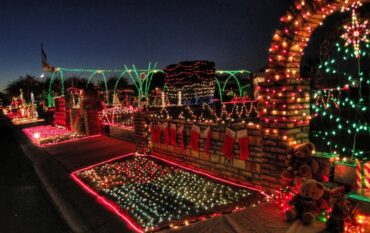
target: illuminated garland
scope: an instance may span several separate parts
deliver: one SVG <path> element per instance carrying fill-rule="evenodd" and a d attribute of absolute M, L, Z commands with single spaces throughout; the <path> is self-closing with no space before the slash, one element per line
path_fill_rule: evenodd
<path fill-rule="evenodd" d="M 151 117 L 162 120 L 175 119 L 179 119 L 194 123 L 216 123 L 221 124 L 236 123 L 238 122 L 245 123 L 246 118 L 247 119 L 259 118 L 259 114 L 257 110 L 257 101 L 248 101 L 248 102 L 228 104 L 223 104 L 221 111 L 219 114 L 212 108 L 208 104 L 204 103 L 200 111 L 196 113 L 194 111 L 190 106 L 185 106 L 181 112 L 177 115 L 171 115 L 167 109 L 168 108 L 161 108 L 158 112 L 151 115 Z M 227 111 L 227 106 L 232 105 L 231 111 Z"/>
<path fill-rule="evenodd" d="M 255 206 L 259 203 L 264 201 L 265 197 L 256 191 L 228 185 L 213 181 L 204 177 L 156 160 L 150 157 L 140 156 L 135 156 L 99 165 L 76 173 L 81 178 L 98 192 L 102 194 L 115 203 L 137 223 L 141 227 L 146 231 L 155 231 L 167 227 L 177 225 L 187 225 L 191 222 L 210 216 L 234 210 L 237 205 L 242 206 Z"/>

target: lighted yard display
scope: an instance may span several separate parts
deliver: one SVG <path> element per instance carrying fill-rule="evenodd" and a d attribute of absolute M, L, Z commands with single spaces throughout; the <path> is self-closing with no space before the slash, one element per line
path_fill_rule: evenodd
<path fill-rule="evenodd" d="M 155 231 L 174 226 L 187 225 L 191 222 L 229 212 L 241 207 L 255 206 L 267 197 L 263 192 L 178 165 L 174 161 L 192 167 L 200 167 L 229 180 L 247 182 L 276 190 L 284 181 L 290 185 L 277 193 L 278 204 L 284 212 L 291 210 L 291 220 L 304 219 L 300 207 L 311 208 L 312 199 L 316 201 L 334 195 L 326 188 L 332 162 L 339 159 L 337 155 L 356 157 L 356 189 L 369 192 L 370 177 L 369 148 L 367 144 L 370 134 L 370 77 L 368 72 L 363 71 L 363 67 L 369 67 L 369 33 L 368 22 L 355 13 L 360 4 L 351 0 L 306 1 L 295 0 L 294 4 L 282 18 L 279 26 L 273 36 L 266 73 L 260 77 L 262 81 L 255 88 L 256 98 L 242 96 L 251 83 L 243 84 L 237 75 L 250 73 L 245 70 L 234 70 L 230 71 L 216 70 L 214 62 L 204 61 L 182 62 L 161 70 L 149 64 L 148 69 L 137 69 L 134 65 L 117 70 L 52 68 L 51 86 L 57 74 L 63 80 L 66 72 L 77 72 L 88 73 L 88 84 L 96 77 L 103 78 L 106 108 L 102 110 L 103 124 L 108 125 L 112 137 L 114 128 L 131 132 L 130 137 L 135 137 L 138 152 L 152 155 L 129 155 L 88 167 L 72 173 L 72 178 L 83 188 L 124 220 L 136 231 Z M 300 66 L 302 55 L 312 33 L 322 22 L 324 18 L 339 10 L 342 6 L 351 12 L 351 22 L 343 26 L 343 33 L 336 45 L 336 54 L 320 65 L 322 76 L 326 76 L 330 85 L 310 86 L 310 80 L 301 77 Z M 131 90 L 137 104 L 130 103 L 128 94 L 123 102 L 119 97 L 118 83 L 124 78 L 130 79 Z M 63 132 L 53 140 L 53 135 L 42 135 L 39 129 L 27 133 L 39 143 L 63 140 L 69 136 Z M 329 215 L 336 217 L 328 205 L 313 212 L 306 223 L 311 223 L 315 217 L 327 222 Z M 369 217 L 357 214 L 346 223 L 350 233 L 365 227 L 355 220 L 363 220 Z M 317 150 L 334 157 L 324 157 L 322 153 L 315 153 L 315 147 L 305 145 L 307 154 L 289 152 L 293 147 L 300 148 L 312 138 Z M 112 97 L 107 86 L 107 73 L 119 73 Z M 150 89 L 155 72 L 164 75 L 165 85 Z M 302 194 L 298 195 L 299 186 L 310 178 L 317 179 L 301 190 Z M 321 195 L 315 200 L 307 192 L 316 192 L 319 185 Z M 298 196 L 299 201 L 293 209 L 287 204 Z M 319 159 L 325 160 L 325 167 L 320 163 Z M 344 64 L 354 65 L 353 70 Z M 337 207 L 344 203 L 336 202 Z"/>
<path fill-rule="evenodd" d="M 131 106 L 129 107 L 115 107 L 104 109 L 102 111 L 102 120 L 104 125 L 116 126 L 132 130 L 134 129 L 133 114 L 141 110 L 140 108 L 135 108 Z"/>
<path fill-rule="evenodd" d="M 355 57 L 358 58 L 361 56 L 361 50 L 360 45 L 362 42 L 367 43 L 369 43 L 369 39 L 368 37 L 370 33 L 370 32 L 368 24 L 368 20 L 364 20 L 362 23 L 358 18 L 357 14 L 356 9 L 362 5 L 360 2 L 354 2 L 349 9 L 348 7 L 347 10 L 351 10 L 351 23 L 348 25 L 344 25 L 345 33 L 343 33 L 342 38 L 346 40 L 345 46 L 352 45 L 353 47 Z"/>
<path fill-rule="evenodd" d="M 46 145 L 60 142 L 73 140 L 81 138 L 85 136 L 86 135 L 81 135 L 74 132 L 72 132 L 62 127 L 58 127 L 49 125 L 42 125 L 44 126 L 39 126 L 31 127 L 23 129 L 23 130 L 30 139 L 37 144 L 42 145 Z"/>
<path fill-rule="evenodd" d="M 230 212 L 242 207 L 255 206 L 264 201 L 268 196 L 259 190 L 240 185 L 214 177 L 202 172 L 194 171 L 154 156 L 126 155 L 119 159 L 77 171 L 72 174 L 73 178 L 86 189 L 103 199 L 110 206 L 122 214 L 122 218 L 129 223 L 134 230 L 139 232 L 146 231 L 154 231 L 166 227 L 185 224 L 219 214 Z"/>
<path fill-rule="evenodd" d="M 170 104 L 176 104 L 180 94 L 182 95 L 182 99 L 184 102 L 184 104 L 196 104 L 209 103 L 212 99 L 214 95 L 215 89 L 215 65 L 213 62 L 205 61 L 190 61 L 171 65 L 164 69 L 167 92 L 168 97 Z"/>
<path fill-rule="evenodd" d="M 132 82 L 136 89 L 138 96 L 139 101 L 143 97 L 148 96 L 150 84 L 152 80 L 153 74 L 157 72 L 161 72 L 161 70 L 156 69 L 156 64 L 152 65 L 150 62 L 147 69 L 137 69 L 135 65 L 132 65 L 132 69 L 125 65 L 124 65 L 122 69 L 94 69 L 72 68 L 54 67 L 54 69 L 50 70 L 51 74 L 51 79 L 49 84 L 48 99 L 48 103 L 51 107 L 53 103 L 52 89 L 52 85 L 55 79 L 59 76 L 61 80 L 62 86 L 62 94 L 64 94 L 64 78 L 67 73 L 80 73 L 87 74 L 88 78 L 88 84 L 92 81 L 94 77 L 98 77 L 103 79 L 105 90 L 105 100 L 109 105 L 110 101 L 109 91 L 107 84 L 107 74 L 118 74 L 118 78 L 113 91 L 113 95 L 116 93 L 119 82 L 123 77 L 128 78 Z"/>
<path fill-rule="evenodd" d="M 366 26 L 367 21 L 363 21 L 364 28 L 359 26 L 359 20 L 354 9 L 352 9 L 352 20 L 350 24 L 344 26 L 343 40 L 339 39 L 335 46 L 335 50 L 331 57 L 319 65 L 320 72 L 320 76 L 325 77 L 325 81 L 329 84 L 330 88 L 321 88 L 314 93 L 312 107 L 314 119 L 311 124 L 312 136 L 314 141 L 317 145 L 319 150 L 335 153 L 352 158 L 365 159 L 370 159 L 370 148 L 367 144 L 370 137 L 370 75 L 367 69 L 370 64 L 369 55 L 370 49 L 368 37 L 369 31 L 368 26 Z"/>
<path fill-rule="evenodd" d="M 39 119 L 38 117 L 38 113 L 36 109 L 35 99 L 34 96 L 33 92 L 31 92 L 29 100 L 31 101 L 27 102 L 24 97 L 23 91 L 21 88 L 19 91 L 19 96 L 14 96 L 9 106 L 2 109 L 3 113 L 10 119 L 11 119 L 12 123 L 16 125 L 25 124 L 43 121 L 43 119 Z"/>
<path fill-rule="evenodd" d="M 118 88 L 121 80 L 126 79 L 133 84 L 138 100 L 148 99 L 150 95 L 151 86 L 155 73 L 162 73 L 165 71 L 158 69 L 156 64 L 149 63 L 148 68 L 146 69 L 139 69 L 134 65 L 130 66 L 124 65 L 124 69 L 96 69 L 70 68 L 56 67 L 51 71 L 51 77 L 48 90 L 48 107 L 53 106 L 53 101 L 52 86 L 56 78 L 60 77 L 62 86 L 60 94 L 64 95 L 64 81 L 68 74 L 74 74 L 79 73 L 87 76 L 88 84 L 92 82 L 94 78 L 103 79 L 104 87 L 104 99 L 107 104 L 113 103 L 115 97 L 120 91 Z M 213 77 L 210 81 L 211 86 L 207 87 L 212 89 L 212 95 L 208 94 L 209 97 L 214 95 L 215 87 L 222 103 L 223 97 L 229 90 L 230 83 L 235 82 L 236 87 L 234 91 L 237 96 L 242 96 L 244 91 L 251 86 L 248 84 L 242 83 L 239 77 L 241 75 L 245 76 L 245 75 L 249 76 L 250 71 L 246 70 L 216 70 L 212 77 Z M 109 90 L 107 84 L 109 77 L 106 76 L 109 75 L 117 75 L 117 80 L 112 90 Z M 172 102 L 178 105 L 179 92 L 177 92 L 172 96 L 175 98 Z M 164 91 L 172 90 L 165 86 Z M 185 100 L 181 91 L 182 102 Z"/>
<path fill-rule="evenodd" d="M 235 92 L 233 96 L 240 96 L 238 97 L 244 96 L 245 92 L 249 93 L 250 83 L 250 76 L 251 72 L 247 70 L 216 70 L 216 89 L 218 93 L 217 93 L 220 99 L 220 102 L 223 102 L 223 96 L 224 96 L 230 93 L 230 91 L 233 92 L 233 88 L 230 88 L 230 82 L 235 82 L 236 86 Z M 247 77 L 247 83 L 243 83 L 241 79 L 242 75 Z M 223 80 L 223 77 L 227 78 Z"/>

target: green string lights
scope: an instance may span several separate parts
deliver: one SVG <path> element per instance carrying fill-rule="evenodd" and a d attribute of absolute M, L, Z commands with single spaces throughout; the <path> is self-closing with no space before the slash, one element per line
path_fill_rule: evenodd
<path fill-rule="evenodd" d="M 107 74 L 119 74 L 113 90 L 113 97 L 117 92 L 119 82 L 123 79 L 129 79 L 135 87 L 137 94 L 138 100 L 149 97 L 149 93 L 154 74 L 159 73 L 163 73 L 163 70 L 157 68 L 157 63 L 149 63 L 147 69 L 137 69 L 135 65 L 131 67 L 124 65 L 122 69 L 93 69 L 71 68 L 56 67 L 54 71 L 51 74 L 48 92 L 48 106 L 51 107 L 54 105 L 53 100 L 52 86 L 55 79 L 59 76 L 62 86 L 61 95 L 65 94 L 64 85 L 64 74 L 70 72 L 88 74 L 87 84 L 91 83 L 94 78 L 102 78 L 104 83 L 106 103 L 110 104 L 109 92 L 107 84 Z M 216 70 L 216 85 L 219 96 L 222 103 L 222 97 L 225 93 L 226 88 L 233 79 L 236 83 L 239 96 L 242 96 L 244 90 L 250 87 L 249 83 L 243 87 L 238 77 L 240 75 L 249 75 L 251 72 L 247 70 Z M 221 80 L 221 76 L 225 76 L 225 81 Z"/>
<path fill-rule="evenodd" d="M 249 75 L 251 72 L 247 70 L 229 70 L 231 71 L 223 70 L 217 70 L 216 73 L 216 75 L 220 75 L 218 76 L 224 75 L 228 75 L 223 85 L 221 85 L 221 80 L 220 76 L 219 78 L 216 77 L 216 86 L 220 97 L 220 101 L 223 102 L 223 96 L 225 93 L 225 89 L 229 81 L 234 80 L 235 80 L 236 83 L 238 88 L 238 94 L 239 96 L 243 96 L 243 91 L 245 88 L 249 88 L 250 85 L 249 84 L 242 86 L 238 78 L 237 79 L 237 75 L 241 75 L 245 74 Z"/>
<path fill-rule="evenodd" d="M 114 74 L 118 73 L 119 75 L 114 87 L 113 93 L 116 93 L 119 82 L 122 78 L 128 78 L 134 85 L 137 91 L 139 100 L 143 97 L 147 97 L 149 93 L 149 88 L 152 80 L 153 74 L 164 71 L 156 69 L 156 62 L 152 68 L 150 62 L 147 69 L 137 69 L 133 64 L 132 68 L 128 68 L 125 64 L 122 69 L 88 69 L 68 68 L 58 67 L 53 71 L 51 75 L 51 79 L 49 84 L 48 97 L 48 105 L 49 107 L 53 106 L 53 102 L 52 85 L 59 74 L 62 85 L 62 91 L 61 95 L 64 95 L 64 73 L 68 72 L 81 73 L 87 73 L 88 77 L 87 84 L 91 83 L 94 77 L 99 77 L 103 78 L 104 85 L 106 98 L 106 101 L 109 105 L 109 92 L 107 84 L 107 74 Z"/>
<path fill-rule="evenodd" d="M 155 157 L 143 156 L 137 155 L 106 163 L 75 173 L 82 180 L 96 192 L 105 197 L 108 202 L 113 202 L 115 207 L 117 207 L 116 212 L 122 211 L 129 217 L 124 220 L 129 220 L 143 230 L 137 232 L 152 232 L 168 228 L 172 226 L 187 225 L 192 222 L 210 217 L 237 210 L 241 207 L 254 207 L 261 203 L 268 201 L 268 197 L 254 189 L 248 189 L 241 186 L 233 186 L 229 183 L 221 183 L 222 179 L 214 180 L 210 179 L 212 176 L 205 174 L 204 176 L 191 172 L 196 170 L 190 169 L 186 170 L 164 160 L 155 159 Z"/>
<path fill-rule="evenodd" d="M 318 66 L 319 70 L 320 76 L 325 78 L 325 82 L 324 86 L 330 86 L 330 88 L 316 90 L 313 94 L 314 103 L 310 104 L 314 118 L 311 125 L 312 134 L 311 135 L 314 142 L 320 146 L 318 148 L 326 152 L 335 153 L 353 158 L 366 159 L 370 159 L 370 153 L 369 146 L 366 145 L 366 141 L 370 134 L 370 77 L 369 73 L 363 72 L 360 67 L 368 67 L 370 60 L 370 46 L 367 40 L 362 42 L 356 51 L 346 46 L 346 42 L 336 42 L 333 57 L 338 57 L 328 59 Z"/>

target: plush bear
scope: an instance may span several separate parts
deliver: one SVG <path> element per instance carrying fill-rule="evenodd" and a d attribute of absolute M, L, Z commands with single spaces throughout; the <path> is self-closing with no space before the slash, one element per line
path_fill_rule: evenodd
<path fill-rule="evenodd" d="M 304 143 L 296 146 L 290 149 L 287 156 L 286 164 L 288 167 L 281 174 L 282 180 L 289 184 L 294 184 L 299 185 L 304 180 L 313 178 L 318 171 L 319 165 L 316 160 L 312 158 L 312 154 L 315 148 L 313 143 L 309 142 L 310 143 Z"/>
<path fill-rule="evenodd" d="M 322 213 L 321 212 L 329 207 L 328 201 L 324 198 L 326 191 L 323 185 L 319 182 L 313 179 L 309 179 L 302 183 L 298 194 L 296 194 L 293 198 L 288 204 L 293 207 L 285 212 L 287 222 L 288 221 L 292 221 L 298 218 L 301 219 L 304 225 L 309 225 L 314 221 L 315 217 Z"/>

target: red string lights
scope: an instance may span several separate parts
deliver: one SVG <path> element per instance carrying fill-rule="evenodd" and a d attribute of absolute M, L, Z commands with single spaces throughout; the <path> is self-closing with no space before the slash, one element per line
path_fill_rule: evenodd
<path fill-rule="evenodd" d="M 23 129 L 23 132 L 36 144 L 42 146 L 50 145 L 54 145 L 60 143 L 69 142 L 77 140 L 84 138 L 89 138 L 84 135 L 78 134 L 74 132 L 67 130 L 66 128 L 48 125 L 44 125 L 42 126 L 38 126 L 26 128 Z M 94 137 L 99 136 L 101 135 L 93 135 L 88 137 Z"/>
<path fill-rule="evenodd" d="M 202 171 L 194 170 L 156 156 L 146 156 L 138 155 L 125 155 L 76 171 L 71 174 L 72 179 L 76 182 L 86 191 L 97 198 L 99 202 L 122 218 L 135 232 L 154 231 L 159 230 L 164 227 L 176 228 L 182 225 L 187 225 L 191 222 L 197 221 L 220 215 L 228 211 L 243 210 L 234 203 L 255 206 L 265 199 L 269 200 L 269 196 L 258 189 L 219 178 Z M 240 197 L 245 201 L 239 202 Z"/>

